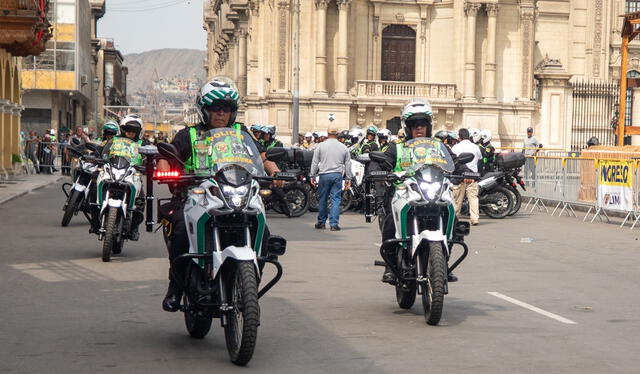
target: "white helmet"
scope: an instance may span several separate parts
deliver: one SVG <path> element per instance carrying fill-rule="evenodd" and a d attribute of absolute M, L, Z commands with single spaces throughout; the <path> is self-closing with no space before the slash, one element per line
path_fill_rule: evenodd
<path fill-rule="evenodd" d="M 391 131 L 387 129 L 379 129 L 377 135 L 379 138 L 382 137 L 389 138 L 391 134 Z"/>
<path fill-rule="evenodd" d="M 328 137 L 328 132 L 326 131 L 319 131 L 318 133 L 318 137 Z"/>
<path fill-rule="evenodd" d="M 427 122 L 427 137 L 432 137 L 432 120 L 433 112 L 431 104 L 426 99 L 417 98 L 412 100 L 402 109 L 401 120 L 401 124 L 405 134 L 405 139 L 411 139 L 411 132 L 407 125 L 407 121 L 419 120 L 423 120 Z"/>
<path fill-rule="evenodd" d="M 134 114 L 128 115 L 120 121 L 120 125 L 121 135 L 128 131 L 132 131 L 136 132 L 136 136 L 135 140 L 138 141 L 144 125 L 143 122 L 139 116 Z"/>
<path fill-rule="evenodd" d="M 307 132 L 305 135 L 305 138 L 309 138 L 314 136 L 313 135 L 311 132 Z"/>
<path fill-rule="evenodd" d="M 489 143 L 492 139 L 492 135 L 491 131 L 487 129 L 483 129 L 480 133 L 481 138 L 483 143 L 485 144 Z"/>
<path fill-rule="evenodd" d="M 480 139 L 480 130 L 476 128 L 470 128 L 469 131 L 470 138 L 473 143 L 477 143 Z"/>

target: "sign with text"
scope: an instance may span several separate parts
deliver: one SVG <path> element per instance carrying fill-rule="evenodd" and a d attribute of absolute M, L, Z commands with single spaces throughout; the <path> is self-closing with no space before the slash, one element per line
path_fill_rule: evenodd
<path fill-rule="evenodd" d="M 600 160 L 598 164 L 598 203 L 601 208 L 609 210 L 632 211 L 634 208 L 634 200 L 633 181 L 635 177 L 634 168 L 634 162 L 630 160 L 626 161 L 622 160 L 618 161 Z"/>

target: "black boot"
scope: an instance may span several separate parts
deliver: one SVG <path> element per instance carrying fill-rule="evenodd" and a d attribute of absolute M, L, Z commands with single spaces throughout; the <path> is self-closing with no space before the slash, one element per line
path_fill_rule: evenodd
<path fill-rule="evenodd" d="M 397 280 L 395 275 L 391 270 L 391 268 L 387 265 L 383 274 L 381 281 L 385 283 L 393 284 L 397 284 L 396 283 Z"/>
<path fill-rule="evenodd" d="M 129 233 L 129 240 L 136 241 L 140 240 L 139 239 L 140 234 L 138 228 L 137 224 L 136 226 L 132 226 Z"/>
<path fill-rule="evenodd" d="M 176 312 L 179 310 L 181 301 L 180 301 L 182 296 L 182 292 L 171 288 L 170 286 L 164 299 L 162 303 L 162 307 L 164 311 L 171 312 Z"/>
<path fill-rule="evenodd" d="M 451 272 L 449 272 L 447 278 L 448 278 L 448 282 L 456 282 L 458 281 L 458 277 L 454 274 Z"/>

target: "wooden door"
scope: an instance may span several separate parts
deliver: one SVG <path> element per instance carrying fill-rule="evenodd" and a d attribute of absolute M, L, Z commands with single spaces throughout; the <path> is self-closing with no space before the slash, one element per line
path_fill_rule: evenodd
<path fill-rule="evenodd" d="M 383 30 L 382 43 L 382 48 L 381 79 L 388 81 L 415 81 L 415 68 L 416 40 L 415 31 L 409 27 L 404 25 L 389 25 Z"/>

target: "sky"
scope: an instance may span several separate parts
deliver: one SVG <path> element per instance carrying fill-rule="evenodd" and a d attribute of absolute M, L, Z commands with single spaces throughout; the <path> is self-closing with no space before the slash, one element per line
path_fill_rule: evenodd
<path fill-rule="evenodd" d="M 105 0 L 106 6 L 105 16 L 98 21 L 98 38 L 113 38 L 118 49 L 124 54 L 145 52 L 151 50 L 166 48 L 206 49 L 206 33 L 203 29 L 203 0 Z"/>

